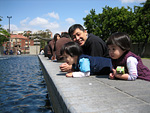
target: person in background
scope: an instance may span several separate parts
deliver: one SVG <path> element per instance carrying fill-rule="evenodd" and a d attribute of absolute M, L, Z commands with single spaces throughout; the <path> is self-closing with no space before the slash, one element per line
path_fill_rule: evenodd
<path fill-rule="evenodd" d="M 76 24 L 72 25 L 69 29 L 68 32 L 73 41 L 78 43 L 80 47 L 81 46 L 83 50 L 84 55 L 85 54 L 91 56 L 109 57 L 108 50 L 108 49 L 105 42 L 99 37 L 92 34 L 88 34 L 86 30 L 84 29 L 82 25 L 78 24 Z M 66 72 L 70 71 L 72 67 L 73 66 L 66 64 L 68 63 L 64 63 L 60 65 L 60 67 L 61 71 Z"/>
<path fill-rule="evenodd" d="M 19 49 L 17 49 L 17 55 L 21 55 L 21 53 Z"/>
<path fill-rule="evenodd" d="M 9 55 L 13 55 L 13 53 L 12 48 L 9 52 Z"/>
<path fill-rule="evenodd" d="M 65 44 L 61 49 L 61 55 L 63 55 L 68 65 L 73 65 L 73 70 L 65 75 L 67 76 L 65 77 L 84 77 L 92 75 L 109 75 L 109 73 L 110 73 L 112 69 L 112 65 L 111 60 L 110 58 L 98 57 L 91 56 L 87 55 L 84 55 L 81 47 L 75 42 L 69 42 Z"/>
<path fill-rule="evenodd" d="M 120 32 L 117 32 L 113 34 L 107 39 L 107 43 L 109 50 L 109 54 L 112 60 L 113 68 L 113 73 L 110 73 L 109 78 L 112 79 L 118 78 L 119 79 L 128 80 L 132 81 L 137 79 L 138 78 L 150 81 L 150 70 L 144 65 L 143 64 L 141 58 L 130 51 L 131 45 L 131 40 L 128 34 Z M 124 67 L 125 71 L 124 73 L 119 73 L 117 70 L 117 66 L 119 66 Z"/>
<path fill-rule="evenodd" d="M 8 55 L 8 49 L 7 47 L 4 51 L 4 55 Z"/>
<path fill-rule="evenodd" d="M 67 32 L 63 32 L 61 35 L 61 38 L 60 39 L 56 41 L 56 45 L 55 48 L 56 46 L 55 50 L 57 50 L 55 52 L 57 61 L 63 61 L 63 58 L 60 53 L 60 50 L 64 44 L 72 41 L 70 38 L 69 34 Z"/>
<path fill-rule="evenodd" d="M 49 58 L 50 60 L 52 56 L 51 47 L 49 46 L 49 42 L 52 40 L 48 40 L 50 41 L 47 41 L 47 44 L 44 48 L 44 56 Z"/>
<path fill-rule="evenodd" d="M 56 46 L 55 48 L 56 44 L 56 41 L 60 39 L 60 37 L 61 37 L 59 33 L 57 33 L 54 35 L 54 39 L 53 37 L 52 41 L 49 42 L 49 46 L 51 49 L 51 51 L 52 55 L 51 60 L 56 60 L 56 56 L 55 53 L 56 49 L 55 51 Z"/>
<path fill-rule="evenodd" d="M 44 55 L 44 51 L 43 48 L 41 48 L 40 53 L 40 55 Z"/>

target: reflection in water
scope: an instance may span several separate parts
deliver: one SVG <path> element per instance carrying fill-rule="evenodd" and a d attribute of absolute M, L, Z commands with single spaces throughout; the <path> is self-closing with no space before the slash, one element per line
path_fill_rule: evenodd
<path fill-rule="evenodd" d="M 0 112 L 3 113 L 29 113 L 53 113 L 50 101 L 48 95 L 47 88 L 46 90 L 46 85 L 41 68 L 39 62 L 38 57 L 36 56 L 7 56 L 4 58 L 5 57 L 0 57 Z"/>

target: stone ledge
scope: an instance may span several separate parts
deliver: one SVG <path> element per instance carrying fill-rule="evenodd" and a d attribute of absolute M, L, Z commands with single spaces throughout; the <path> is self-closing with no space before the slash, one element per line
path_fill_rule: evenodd
<path fill-rule="evenodd" d="M 56 113 L 131 113 L 129 112 L 136 113 L 149 113 L 150 111 L 150 82 L 145 81 L 137 79 L 136 81 L 111 80 L 107 78 L 109 77 L 107 76 L 93 76 L 81 78 L 67 78 L 63 72 L 60 72 L 59 65 L 62 63 L 53 62 L 49 60 L 47 59 L 49 58 L 42 56 L 44 55 L 39 55 L 39 59 L 41 63 L 42 68 L 46 82 L 48 91 L 53 105 L 53 107 Z"/>

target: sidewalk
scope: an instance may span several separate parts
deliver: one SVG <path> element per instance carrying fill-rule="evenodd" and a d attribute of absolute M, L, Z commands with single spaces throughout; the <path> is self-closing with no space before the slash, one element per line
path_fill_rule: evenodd
<path fill-rule="evenodd" d="M 150 70 L 150 59 L 142 59 L 144 65 L 148 67 Z"/>
<path fill-rule="evenodd" d="M 47 84 L 53 82 L 55 93 L 56 96 L 61 108 L 64 113 L 117 113 L 150 113 L 150 82 L 138 79 L 134 81 L 112 80 L 108 79 L 108 76 L 93 76 L 82 78 L 66 78 L 64 73 L 59 71 L 59 66 L 61 63 L 52 62 L 43 56 L 39 55 L 39 57 L 46 70 L 48 74 L 47 78 L 48 77 L 50 77 L 51 81 L 47 80 Z M 149 68 L 150 66 L 150 60 L 144 59 L 143 60 L 144 64 L 146 64 Z M 57 113 L 59 110 L 57 111 L 57 108 L 54 108 Z M 49 93 L 51 93 L 50 90 Z"/>

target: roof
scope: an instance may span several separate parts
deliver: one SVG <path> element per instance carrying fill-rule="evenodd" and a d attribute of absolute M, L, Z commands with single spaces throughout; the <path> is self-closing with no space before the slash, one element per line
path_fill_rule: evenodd
<path fill-rule="evenodd" d="M 11 38 L 15 38 L 24 39 L 28 39 L 28 38 L 22 35 L 19 35 L 11 34 Z"/>

